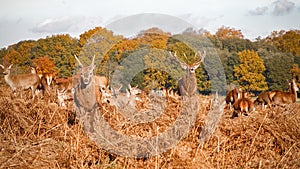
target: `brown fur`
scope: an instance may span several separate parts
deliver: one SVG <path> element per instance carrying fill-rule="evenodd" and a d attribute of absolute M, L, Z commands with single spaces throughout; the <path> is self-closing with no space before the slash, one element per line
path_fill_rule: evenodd
<path fill-rule="evenodd" d="M 292 82 L 289 83 L 290 87 L 289 91 L 287 92 L 279 91 L 275 92 L 274 97 L 272 99 L 274 105 L 284 105 L 288 104 L 295 103 L 297 98 L 297 91 L 299 91 L 299 89 L 296 84 L 295 80 L 293 78 Z"/>
<path fill-rule="evenodd" d="M 32 92 L 32 97 L 34 100 L 35 94 L 35 92 L 37 88 L 40 83 L 40 78 L 35 74 L 25 74 L 11 75 L 11 70 L 12 64 L 7 68 L 6 68 L 2 65 L 0 65 L 4 70 L 3 75 L 4 73 L 4 78 L 6 82 L 11 88 L 13 91 L 14 92 L 18 89 L 24 90 L 30 88 L 31 88 Z M 21 92 L 21 96 L 22 98 L 22 94 Z"/>
<path fill-rule="evenodd" d="M 226 104 L 228 104 L 230 109 L 231 109 L 232 106 L 240 97 L 241 90 L 238 88 L 234 88 L 234 89 L 228 92 L 225 99 L 226 100 Z"/>
<path fill-rule="evenodd" d="M 246 92 L 242 92 L 241 97 L 241 98 L 236 101 L 233 105 L 234 111 L 232 117 L 232 118 L 237 117 L 238 117 L 239 112 L 240 113 L 246 115 L 254 110 L 254 104 L 252 100 L 250 98 L 246 97 Z"/>
<path fill-rule="evenodd" d="M 266 107 L 270 107 L 272 103 L 272 99 L 276 93 L 276 91 L 271 91 L 267 92 L 263 92 L 259 94 L 257 98 L 254 102 L 255 106 L 260 105 L 262 105 L 262 109 L 264 109 Z"/>
<path fill-rule="evenodd" d="M 193 96 L 197 94 L 197 81 L 195 73 L 196 70 L 199 66 L 204 60 L 206 54 L 205 51 L 203 55 L 201 55 L 201 59 L 197 62 L 192 64 L 187 64 L 183 62 L 182 62 L 177 58 L 176 53 L 173 56 L 171 52 L 170 53 L 170 54 L 176 61 L 180 63 L 181 67 L 186 70 L 186 75 L 183 76 L 178 82 L 179 94 L 182 96 L 189 96 L 189 97 Z M 196 54 L 195 55 L 196 57 Z"/>

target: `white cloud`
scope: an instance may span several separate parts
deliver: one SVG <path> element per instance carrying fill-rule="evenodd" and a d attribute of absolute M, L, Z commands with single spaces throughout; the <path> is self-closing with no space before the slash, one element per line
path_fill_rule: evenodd
<path fill-rule="evenodd" d="M 224 16 L 222 15 L 218 17 L 207 17 L 196 15 L 194 15 L 190 13 L 187 14 L 185 14 L 178 16 L 182 19 L 185 20 L 193 25 L 198 28 L 203 28 L 207 26 L 211 23 L 214 22 L 220 18 L 221 18 Z"/>
<path fill-rule="evenodd" d="M 273 15 L 278 16 L 287 14 L 291 12 L 295 7 L 295 3 L 287 0 L 278 0 L 274 2 L 273 3 L 274 6 Z"/>
<path fill-rule="evenodd" d="M 73 16 L 65 16 L 67 17 L 55 18 L 50 18 L 43 21 L 39 23 L 34 27 L 30 29 L 31 32 L 36 33 L 78 33 L 82 31 L 86 31 L 96 26 L 100 26 L 101 22 L 102 23 L 101 19 L 93 17 Z"/>
<path fill-rule="evenodd" d="M 258 7 L 254 10 L 249 11 L 249 14 L 252 15 L 264 15 L 268 9 L 268 7 L 266 6 L 262 7 Z"/>

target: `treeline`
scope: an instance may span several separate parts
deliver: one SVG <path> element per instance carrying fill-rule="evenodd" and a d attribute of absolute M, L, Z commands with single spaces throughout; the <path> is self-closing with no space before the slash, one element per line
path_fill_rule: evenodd
<path fill-rule="evenodd" d="M 85 64 L 89 64 L 92 57 L 95 55 L 97 68 L 95 73 L 109 77 L 110 81 L 117 84 L 125 84 L 130 83 L 144 89 L 161 89 L 165 87 L 176 89 L 177 85 L 176 81 L 182 76 L 183 72 L 177 62 L 171 57 L 169 52 L 171 52 L 187 63 L 191 64 L 197 60 L 204 50 L 206 51 L 206 59 L 202 68 L 197 69 L 196 74 L 198 82 L 198 88 L 203 93 L 209 93 L 213 90 L 225 91 L 227 85 L 240 85 L 245 89 L 256 93 L 267 90 L 288 90 L 288 85 L 287 81 L 295 77 L 299 83 L 300 71 L 298 66 L 300 63 L 300 30 L 278 31 L 274 31 L 267 37 L 263 39 L 259 37 L 254 41 L 246 40 L 241 31 L 233 28 L 225 27 L 221 27 L 214 35 L 204 30 L 194 30 L 190 28 L 186 29 L 183 33 L 175 35 L 165 32 L 157 28 L 153 28 L 142 31 L 136 36 L 131 38 L 126 38 L 120 35 L 116 35 L 111 31 L 100 27 L 96 27 L 80 35 L 79 39 L 66 34 L 55 35 L 40 39 L 36 41 L 33 40 L 23 41 L 0 50 L 0 61 L 7 66 L 14 63 L 14 73 L 21 73 L 29 72 L 29 66 L 37 66 L 42 73 L 52 73 L 59 77 L 68 77 L 73 75 L 77 70 L 74 54 L 78 55 Z"/>

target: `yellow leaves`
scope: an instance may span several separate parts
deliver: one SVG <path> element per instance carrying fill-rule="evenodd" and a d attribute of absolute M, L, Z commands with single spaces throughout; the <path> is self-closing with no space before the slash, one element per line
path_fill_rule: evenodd
<path fill-rule="evenodd" d="M 266 39 L 268 41 L 279 49 L 280 51 L 290 53 L 296 56 L 300 56 L 300 31 L 298 30 L 292 30 L 286 31 L 282 30 L 278 32 L 277 31 L 273 31 Z"/>
<path fill-rule="evenodd" d="M 240 65 L 238 66 L 234 66 L 235 77 L 237 77 L 237 81 L 245 90 L 256 91 L 260 91 L 267 90 L 267 86 L 266 79 L 263 74 L 264 70 L 265 72 L 265 67 L 262 59 L 258 56 L 257 52 L 256 52 L 252 50 L 245 50 L 243 51 L 238 53 L 238 54 L 240 61 Z"/>
<path fill-rule="evenodd" d="M 40 74 L 41 73 L 54 73 L 55 66 L 53 62 L 47 57 L 39 57 L 41 58 L 37 58 L 33 60 L 34 66 L 38 68 Z"/>
<path fill-rule="evenodd" d="M 236 30 L 236 29 L 223 26 L 222 27 L 218 29 L 215 35 L 219 38 L 236 38 L 243 39 L 244 37 L 241 31 L 242 30 Z"/>

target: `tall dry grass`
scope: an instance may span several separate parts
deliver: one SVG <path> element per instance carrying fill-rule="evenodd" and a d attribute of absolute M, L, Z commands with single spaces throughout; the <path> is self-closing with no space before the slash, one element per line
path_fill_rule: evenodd
<path fill-rule="evenodd" d="M 278 107 L 260 111 L 256 111 L 249 115 L 231 119 L 231 112 L 224 111 L 218 124 L 208 138 L 200 144 L 199 136 L 204 126 L 209 124 L 207 121 L 211 107 L 210 102 L 210 97 L 199 96 L 200 109 L 195 124 L 186 137 L 175 147 L 160 155 L 137 159 L 124 157 L 110 154 L 88 139 L 81 126 L 76 119 L 72 104 L 66 109 L 58 107 L 53 99 L 36 100 L 33 102 L 29 100 L 16 98 L 10 94 L 10 90 L 5 85 L 0 87 L 0 168 L 300 168 L 300 104 L 290 105 L 284 108 Z M 105 105 L 103 115 L 114 129 L 128 135 L 139 136 L 155 135 L 161 133 L 173 124 L 179 113 L 180 101 L 171 98 L 166 100 L 168 109 L 160 118 L 151 123 L 139 124 L 132 124 L 123 117 L 111 106 Z"/>

